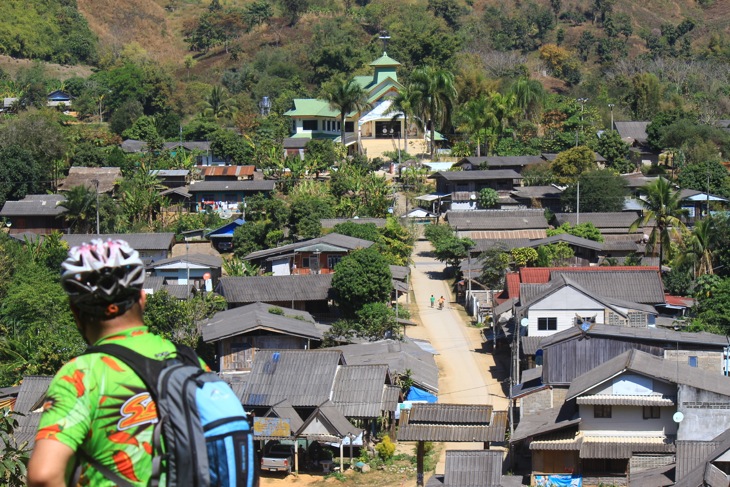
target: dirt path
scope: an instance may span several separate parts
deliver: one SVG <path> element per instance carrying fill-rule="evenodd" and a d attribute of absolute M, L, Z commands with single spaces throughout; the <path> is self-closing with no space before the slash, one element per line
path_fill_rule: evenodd
<path fill-rule="evenodd" d="M 422 325 L 408 330 L 409 337 L 428 339 L 439 354 L 436 359 L 440 371 L 438 396 L 440 403 L 469 404 L 492 404 L 495 410 L 507 410 L 508 404 L 498 379 L 493 376 L 493 372 L 498 369 L 491 354 L 482 352 L 482 339 L 478 329 L 468 326 L 468 317 L 464 312 L 462 306 L 454 303 L 449 287 L 449 283 L 443 274 L 444 265 L 433 258 L 431 243 L 418 241 L 415 248 L 411 282 Z M 437 473 L 444 473 L 445 450 L 453 449 L 483 449 L 483 443 L 448 443 L 442 453 L 441 458 L 436 468 Z M 447 303 L 443 310 L 430 307 L 430 297 L 432 293 L 437 299 L 443 294 Z"/>

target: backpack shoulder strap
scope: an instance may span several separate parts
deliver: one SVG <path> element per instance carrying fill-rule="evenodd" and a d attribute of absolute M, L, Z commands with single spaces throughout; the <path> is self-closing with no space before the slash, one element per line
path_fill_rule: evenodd
<path fill-rule="evenodd" d="M 144 356 L 138 353 L 133 350 L 118 344 L 104 344 L 88 348 L 83 354 L 100 353 L 104 353 L 119 359 L 128 366 L 142 379 L 154 400 L 158 400 L 157 387 L 158 378 L 165 365 L 164 361 L 155 360 Z"/>
<path fill-rule="evenodd" d="M 176 350 L 177 354 L 177 358 L 182 362 L 188 365 L 192 365 L 196 367 L 200 368 L 200 362 L 199 358 L 195 352 L 192 348 L 188 346 L 175 343 Z"/>

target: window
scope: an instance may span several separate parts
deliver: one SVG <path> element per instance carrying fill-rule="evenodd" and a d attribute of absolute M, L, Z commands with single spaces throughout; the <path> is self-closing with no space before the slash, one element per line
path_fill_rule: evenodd
<path fill-rule="evenodd" d="M 346 122 L 345 125 L 345 131 L 348 132 L 354 132 L 354 122 Z"/>
<path fill-rule="evenodd" d="M 318 128 L 318 121 L 316 120 L 303 120 L 302 124 L 303 130 L 307 130 L 316 131 Z"/>
<path fill-rule="evenodd" d="M 310 266 L 310 264 L 309 257 L 302 257 L 302 261 L 301 259 L 302 264 L 302 268 L 309 268 Z"/>
<path fill-rule="evenodd" d="M 327 257 L 328 267 L 330 269 L 334 269 L 335 265 L 341 261 L 342 256 L 338 255 L 331 255 Z"/>
<path fill-rule="evenodd" d="M 557 330 L 557 317 L 539 317 L 538 320 L 538 331 L 553 331 Z"/>
<path fill-rule="evenodd" d="M 644 406 L 643 409 L 643 419 L 659 419 L 660 417 L 660 407 L 656 406 Z"/>
<path fill-rule="evenodd" d="M 612 406 L 608 405 L 594 405 L 594 418 L 612 418 Z"/>
<path fill-rule="evenodd" d="M 696 356 L 689 356 L 688 359 L 688 363 L 690 367 L 698 367 L 698 357 Z"/>

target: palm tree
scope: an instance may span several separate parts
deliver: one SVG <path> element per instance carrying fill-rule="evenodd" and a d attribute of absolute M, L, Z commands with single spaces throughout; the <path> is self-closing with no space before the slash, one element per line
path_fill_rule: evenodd
<path fill-rule="evenodd" d="M 525 77 L 521 77 L 512 84 L 510 91 L 515 97 L 517 105 L 521 111 L 522 115 L 525 119 L 534 120 L 540 116 L 546 95 L 542 84 L 538 81 Z"/>
<path fill-rule="evenodd" d="M 409 117 L 411 122 L 416 113 L 416 110 L 420 102 L 420 92 L 418 91 L 409 83 L 402 88 L 396 97 L 392 99 L 391 107 L 386 114 L 401 112 L 404 118 L 404 143 L 407 153 L 408 143 L 408 139 Z M 397 113 L 393 118 L 394 122 L 399 116 Z"/>
<path fill-rule="evenodd" d="M 412 75 L 411 81 L 416 89 L 420 94 L 422 112 L 428 115 L 424 119 L 430 120 L 430 140 L 429 149 L 431 160 L 434 156 L 435 127 L 436 123 L 444 124 L 450 117 L 453 103 L 457 96 L 453 73 L 447 70 L 433 66 L 426 66 L 415 70 Z"/>
<path fill-rule="evenodd" d="M 488 136 L 488 130 L 497 126 L 498 122 L 490 105 L 490 99 L 484 96 L 480 96 L 465 103 L 458 114 L 457 119 L 457 129 L 476 139 L 476 153 L 477 157 L 481 157 L 481 146 Z"/>
<path fill-rule="evenodd" d="M 213 86 L 210 94 L 206 99 L 204 104 L 203 115 L 214 119 L 223 118 L 227 118 L 237 111 L 232 99 L 226 98 L 226 94 L 223 88 L 219 86 Z"/>
<path fill-rule="evenodd" d="M 680 191 L 674 191 L 669 181 L 661 177 L 657 181 L 647 184 L 639 189 L 640 200 L 645 209 L 643 215 L 635 220 L 630 227 L 631 232 L 653 220 L 654 226 L 648 240 L 648 248 L 653 251 L 658 241 L 659 247 L 659 260 L 660 270 L 663 263 L 664 247 L 669 247 L 673 238 L 681 237 L 680 231 L 686 228 L 680 218 L 687 213 L 681 206 Z"/>
<path fill-rule="evenodd" d="M 66 199 L 58 205 L 68 209 L 63 215 L 64 220 L 69 224 L 69 228 L 75 231 L 73 233 L 89 233 L 96 218 L 96 191 L 84 185 L 80 185 L 73 188 L 66 193 Z"/>
<path fill-rule="evenodd" d="M 346 116 L 354 111 L 356 115 L 370 106 L 367 93 L 353 78 L 348 80 L 341 76 L 337 76 L 325 85 L 323 94 L 324 98 L 329 104 L 330 108 L 339 112 L 340 116 L 341 132 L 341 143 L 345 146 L 346 126 Z"/>
<path fill-rule="evenodd" d="M 696 223 L 694 227 L 685 251 L 679 256 L 678 265 L 687 260 L 692 261 L 695 278 L 705 274 L 713 274 L 713 254 L 711 248 L 711 241 L 714 224 L 712 218 L 706 218 Z"/>

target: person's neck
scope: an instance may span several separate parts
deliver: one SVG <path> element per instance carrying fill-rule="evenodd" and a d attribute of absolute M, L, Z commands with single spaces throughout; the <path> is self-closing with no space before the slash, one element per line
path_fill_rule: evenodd
<path fill-rule="evenodd" d="M 87 330 L 86 337 L 91 345 L 108 336 L 124 332 L 129 329 L 139 327 L 144 325 L 144 322 L 134 319 L 128 319 L 123 317 L 119 317 L 112 320 L 105 322 L 103 326 L 97 327 L 90 327 L 91 329 Z"/>

